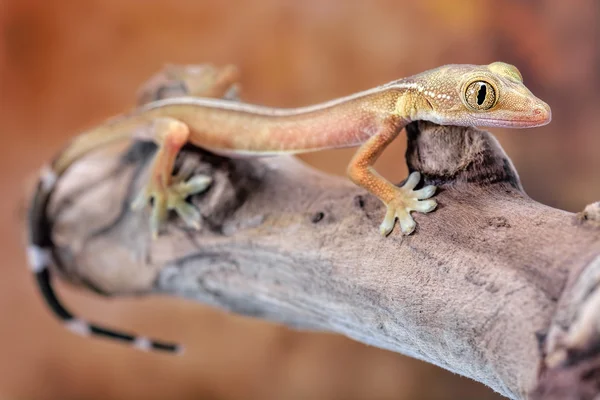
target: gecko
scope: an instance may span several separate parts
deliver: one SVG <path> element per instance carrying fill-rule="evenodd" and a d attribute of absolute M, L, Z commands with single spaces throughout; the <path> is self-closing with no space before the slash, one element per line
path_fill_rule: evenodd
<path fill-rule="evenodd" d="M 365 189 L 384 203 L 386 211 L 379 228 L 380 234 L 387 237 L 398 221 L 402 235 L 410 235 L 417 228 L 411 212 L 429 213 L 436 208 L 437 202 L 432 198 L 437 188 L 431 185 L 415 190 L 421 179 L 419 171 L 411 172 L 403 186 L 396 186 L 377 173 L 373 165 L 385 149 L 411 121 L 424 120 L 443 125 L 490 127 L 525 128 L 543 126 L 551 121 L 551 110 L 548 104 L 537 97 L 524 85 L 522 75 L 515 66 L 502 62 L 494 62 L 486 65 L 456 64 L 446 65 L 350 95 L 315 105 L 296 108 L 278 108 L 244 103 L 228 99 L 220 99 L 188 95 L 151 101 L 85 132 L 73 140 L 41 178 L 41 188 L 48 187 L 74 162 L 100 145 L 133 137 L 158 143 L 158 149 L 153 161 L 148 181 L 131 206 L 140 210 L 152 201 L 149 225 L 152 236 L 156 238 L 171 209 L 190 227 L 199 229 L 201 216 L 197 209 L 185 201 L 188 196 L 205 191 L 209 184 L 210 177 L 198 175 L 185 182 L 173 181 L 172 172 L 176 156 L 186 142 L 213 153 L 229 157 L 268 156 L 309 152 L 348 147 L 358 147 L 347 168 L 347 174 L 351 181 Z M 47 249 L 33 240 L 29 250 L 32 268 L 45 295 L 48 290 Z M 142 347 L 171 350 L 175 349 L 153 341 L 96 329 L 97 333 L 134 342 L 145 343 Z M 73 316 L 60 316 L 52 297 L 45 296 L 47 301 L 59 317 L 69 322 L 74 320 Z M 82 332 L 94 331 L 89 324 L 81 322 Z"/>

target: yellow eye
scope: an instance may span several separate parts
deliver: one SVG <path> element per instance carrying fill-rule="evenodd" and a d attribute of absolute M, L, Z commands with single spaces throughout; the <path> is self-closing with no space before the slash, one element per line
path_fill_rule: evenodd
<path fill-rule="evenodd" d="M 493 86 L 485 81 L 475 81 L 468 85 L 465 92 L 465 98 L 467 105 L 474 109 L 482 111 L 490 109 L 496 102 L 496 94 Z"/>

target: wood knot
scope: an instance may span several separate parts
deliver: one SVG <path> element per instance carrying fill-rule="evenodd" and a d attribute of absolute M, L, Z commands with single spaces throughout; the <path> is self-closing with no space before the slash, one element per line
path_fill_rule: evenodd
<path fill-rule="evenodd" d="M 354 198 L 354 205 L 359 208 L 362 209 L 365 207 L 365 201 L 363 196 L 361 195 L 356 195 Z"/>
<path fill-rule="evenodd" d="M 311 222 L 313 223 L 317 223 L 321 221 L 325 216 L 326 215 L 322 212 L 316 212 L 311 218 Z"/>

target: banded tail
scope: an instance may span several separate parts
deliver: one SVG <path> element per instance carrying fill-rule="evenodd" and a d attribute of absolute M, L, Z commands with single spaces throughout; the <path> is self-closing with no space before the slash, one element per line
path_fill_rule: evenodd
<path fill-rule="evenodd" d="M 34 274 L 40 292 L 47 305 L 55 316 L 59 318 L 69 331 L 85 336 L 94 336 L 108 338 L 126 343 L 138 349 L 147 351 L 154 350 L 164 351 L 172 353 L 180 352 L 182 347 L 177 344 L 164 342 L 112 329 L 88 322 L 72 314 L 62 303 L 58 297 L 52 285 L 50 265 L 59 263 L 58 258 L 54 257 L 53 251 L 55 247 L 51 236 L 52 224 L 47 213 L 47 209 L 59 178 L 62 174 L 58 174 L 51 168 L 45 168 L 42 172 L 28 215 L 28 227 L 29 243 L 27 252 L 30 268 Z M 66 172 L 66 167 L 62 172 Z"/>

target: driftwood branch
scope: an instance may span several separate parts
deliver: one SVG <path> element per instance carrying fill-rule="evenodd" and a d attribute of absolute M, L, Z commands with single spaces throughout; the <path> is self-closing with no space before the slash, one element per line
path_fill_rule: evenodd
<path fill-rule="evenodd" d="M 345 179 L 324 175 L 289 157 L 262 159 L 227 159 L 189 148 L 178 158 L 182 169 L 211 174 L 215 182 L 207 192 L 192 199 L 206 219 L 201 232 L 189 231 L 173 216 L 165 232 L 155 243 L 150 239 L 146 213 L 132 213 L 127 206 L 147 175 L 147 163 L 155 147 L 138 142 L 125 153 L 98 154 L 79 163 L 64 179 L 50 211 L 55 218 L 54 234 L 63 277 L 107 295 L 159 293 L 189 298 L 239 313 L 277 321 L 297 328 L 337 332 L 365 343 L 421 359 L 481 382 L 509 398 L 593 398 L 598 392 L 600 365 L 600 204 L 592 205 L 578 215 L 540 205 L 524 194 L 513 166 L 491 134 L 470 128 L 442 127 L 423 122 L 409 125 L 407 159 L 410 170 L 421 170 L 427 184 L 437 184 L 439 208 L 429 215 L 415 214 L 418 227 L 413 235 L 403 238 L 396 229 L 388 238 L 379 237 L 378 226 L 385 212 L 382 203 Z"/>

